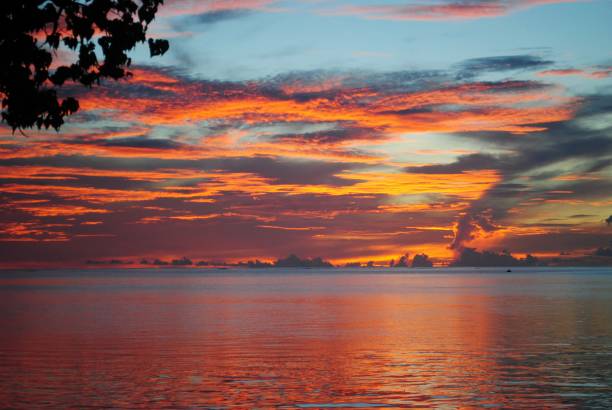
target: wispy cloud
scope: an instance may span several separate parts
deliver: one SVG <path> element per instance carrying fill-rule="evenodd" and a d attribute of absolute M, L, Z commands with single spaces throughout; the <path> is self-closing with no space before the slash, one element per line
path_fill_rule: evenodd
<path fill-rule="evenodd" d="M 585 78 L 596 79 L 603 79 L 607 78 L 612 77 L 612 68 L 606 67 L 607 68 L 593 69 L 588 70 L 571 68 L 545 70 L 538 73 L 539 76 L 548 77 L 580 76 Z"/>
<path fill-rule="evenodd" d="M 221 18 L 229 16 L 234 12 L 241 12 L 247 10 L 261 10 L 276 2 L 276 0 L 167 0 L 164 5 L 160 8 L 160 17 L 187 16 L 194 16 L 203 15 L 212 18 L 216 17 Z"/>
<path fill-rule="evenodd" d="M 582 0 L 460 0 L 440 0 L 427 2 L 412 2 L 408 1 L 403 4 L 386 4 L 382 3 L 366 5 L 352 5 L 333 10 L 327 10 L 322 13 L 340 15 L 353 15 L 368 19 L 433 21 L 442 20 L 465 20 L 498 17 L 522 10 L 539 6 L 563 3 L 574 3 Z"/>

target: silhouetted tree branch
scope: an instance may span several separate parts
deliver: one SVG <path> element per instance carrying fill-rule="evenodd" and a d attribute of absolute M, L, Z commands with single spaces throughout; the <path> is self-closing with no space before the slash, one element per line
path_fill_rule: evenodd
<path fill-rule="evenodd" d="M 102 78 L 120 79 L 130 75 L 127 70 L 131 63 L 127 53 L 139 43 L 148 42 L 151 57 L 164 54 L 169 48 L 168 40 L 146 38 L 147 29 L 164 0 L 0 0 L 0 96 L 2 100 L 2 118 L 13 130 L 34 127 L 59 129 L 64 122 L 64 117 L 78 111 L 79 103 L 74 97 L 58 98 L 57 88 L 69 81 L 88 87 L 99 84 Z M 73 62 L 58 62 L 58 50 L 72 50 Z"/>

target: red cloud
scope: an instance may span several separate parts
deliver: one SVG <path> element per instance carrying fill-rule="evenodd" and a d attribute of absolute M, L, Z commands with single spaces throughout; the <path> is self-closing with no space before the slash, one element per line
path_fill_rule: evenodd
<path fill-rule="evenodd" d="M 192 15 L 210 12 L 214 12 L 230 10 L 242 10 L 246 9 L 255 10 L 260 10 L 275 2 L 275 0 L 169 0 L 160 9 L 159 15 L 163 17 L 168 17 L 180 15 Z"/>
<path fill-rule="evenodd" d="M 540 76 L 581 76 L 587 78 L 596 79 L 600 79 L 607 78 L 612 76 L 612 68 L 607 68 L 588 71 L 587 70 L 577 69 L 567 68 L 569 69 L 554 69 L 543 71 L 537 74 Z"/>
<path fill-rule="evenodd" d="M 349 15 L 355 15 L 370 19 L 393 20 L 457 20 L 498 17 L 523 9 L 547 4 L 566 3 L 576 2 L 581 0 L 502 0 L 480 1 L 467 1 L 448 0 L 441 2 L 432 2 L 410 3 L 402 5 L 382 5 L 348 6 L 332 12 L 332 14 Z"/>

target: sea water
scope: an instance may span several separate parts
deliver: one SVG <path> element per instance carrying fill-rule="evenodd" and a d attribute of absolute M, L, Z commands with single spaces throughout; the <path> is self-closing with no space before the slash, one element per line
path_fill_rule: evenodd
<path fill-rule="evenodd" d="M 518 408 L 612 408 L 612 271 L 608 268 L 543 268 L 521 269 L 482 268 L 478 269 L 329 269 L 205 270 L 195 269 L 43 271 L 0 272 L 0 408 L 48 409 L 83 408 L 408 408 L 506 407 Z"/>

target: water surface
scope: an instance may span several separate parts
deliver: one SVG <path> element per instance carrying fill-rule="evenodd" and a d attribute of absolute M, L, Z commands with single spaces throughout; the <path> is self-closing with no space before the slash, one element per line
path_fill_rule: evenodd
<path fill-rule="evenodd" d="M 612 408 L 612 272 L 608 269 L 517 269 L 509 275 L 501 269 L 405 270 L 260 270 L 228 271 L 200 270 L 129 270 L 0 272 L 0 408 L 298 408 L 455 408 L 459 407 L 568 408 Z"/>

